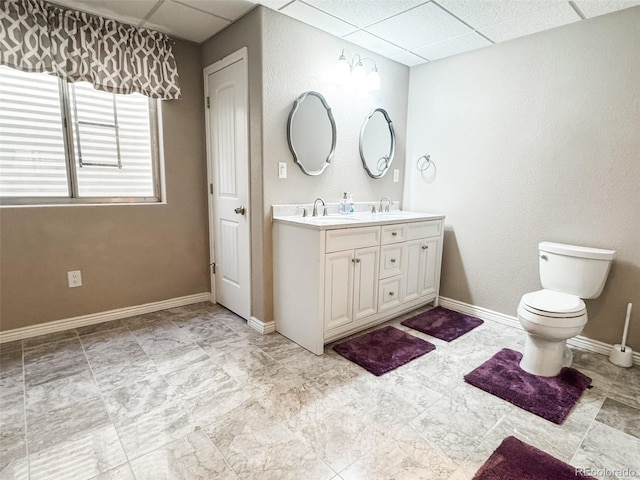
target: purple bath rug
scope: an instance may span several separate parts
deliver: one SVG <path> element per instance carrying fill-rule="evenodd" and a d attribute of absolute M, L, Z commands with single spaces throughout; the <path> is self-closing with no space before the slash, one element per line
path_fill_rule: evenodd
<path fill-rule="evenodd" d="M 348 340 L 333 346 L 333 350 L 347 359 L 357 364 L 377 376 L 384 374 L 402 365 L 435 349 L 435 345 L 406 333 L 392 326 L 388 326 Z"/>
<path fill-rule="evenodd" d="M 409 319 L 402 321 L 401 324 L 436 338 L 449 342 L 472 330 L 484 322 L 477 318 L 456 312 L 440 307 L 436 307 L 428 311 L 422 313 Z"/>
<path fill-rule="evenodd" d="M 584 474 L 575 468 L 534 447 L 519 440 L 512 435 L 503 440 L 500 445 L 480 468 L 476 473 L 472 480 L 586 480 L 596 480 L 595 478 Z"/>
<path fill-rule="evenodd" d="M 564 367 L 556 377 L 547 377 L 537 376 L 526 372 L 520 368 L 519 363 L 522 357 L 522 353 L 509 349 L 502 349 L 490 359 L 463 377 L 466 382 L 503 399 L 521 408 L 557 424 L 561 423 L 567 416 L 584 391 L 591 384 L 591 379 L 573 368 Z"/>

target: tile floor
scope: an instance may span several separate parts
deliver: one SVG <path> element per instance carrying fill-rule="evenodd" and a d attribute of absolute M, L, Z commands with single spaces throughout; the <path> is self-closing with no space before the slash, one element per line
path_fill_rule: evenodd
<path fill-rule="evenodd" d="M 593 378 L 594 387 L 586 392 L 563 425 L 557 426 L 465 383 L 461 377 L 503 347 L 522 348 L 522 331 L 490 322 L 448 344 L 399 325 L 406 316 L 387 322 L 438 345 L 435 351 L 378 378 L 327 349 L 324 356 L 317 357 L 277 334 L 260 336 L 235 315 L 217 305 L 199 304 L 0 345 L 0 479 L 233 479 L 237 478 L 282 479 L 430 479 L 469 480 L 505 436 L 513 435 L 577 467 L 602 469 L 598 478 L 640 479 L 640 368 L 621 369 L 610 364 L 604 355 L 575 351 L 575 367 Z"/>

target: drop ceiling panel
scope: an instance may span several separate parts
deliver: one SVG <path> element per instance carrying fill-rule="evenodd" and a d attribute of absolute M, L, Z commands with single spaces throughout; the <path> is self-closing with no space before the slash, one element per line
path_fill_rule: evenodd
<path fill-rule="evenodd" d="M 405 50 L 377 37 L 365 31 L 361 30 L 348 35 L 344 38 L 349 41 L 374 52 L 387 57 L 397 54 Z"/>
<path fill-rule="evenodd" d="M 305 2 L 355 25 L 361 27 L 365 27 L 379 21 L 421 4 L 426 0 L 304 0 Z"/>
<path fill-rule="evenodd" d="M 514 19 L 503 23 L 488 27 L 479 29 L 480 32 L 495 42 L 500 42 L 527 35 L 539 32 L 578 21 L 581 19 L 568 2 L 566 2 L 520 17 Z"/>
<path fill-rule="evenodd" d="M 298 1 L 296 1 L 279 11 L 319 29 L 340 37 L 353 32 L 359 28 L 338 19 L 313 7 Z"/>
<path fill-rule="evenodd" d="M 436 5 L 430 2 L 396 16 L 383 21 L 366 29 L 382 38 L 392 42 L 406 49 L 410 50 L 473 31 L 471 29 Z"/>
<path fill-rule="evenodd" d="M 563 2 L 566 3 L 566 0 L 534 0 L 520 1 L 488 0 L 438 0 L 439 4 L 475 29 L 501 23 Z"/>
<path fill-rule="evenodd" d="M 640 5 L 640 0 L 576 0 L 575 2 L 579 9 L 584 13 L 587 18 L 593 17 L 636 6 Z"/>
<path fill-rule="evenodd" d="M 403 51 L 398 54 L 391 57 L 391 59 L 398 62 L 408 66 L 413 66 L 422 64 L 426 62 L 426 60 L 419 56 L 407 51 Z"/>
<path fill-rule="evenodd" d="M 246 0 L 217 0 L 213 1 L 209 0 L 177 0 L 177 3 L 181 3 L 232 21 L 240 17 L 254 6 L 257 2 Z"/>
<path fill-rule="evenodd" d="M 227 26 L 230 22 L 169 0 L 165 0 L 149 19 L 143 26 L 161 31 L 177 37 L 193 41 L 198 43 L 202 42 Z"/>
<path fill-rule="evenodd" d="M 57 0 L 50 2 L 69 8 L 80 10 L 94 14 L 107 17 L 131 24 L 140 24 L 149 12 L 158 2 L 158 0 L 153 0 L 121 1 L 115 2 L 112 0 Z"/>
<path fill-rule="evenodd" d="M 458 54 L 491 45 L 493 44 L 477 33 L 474 32 L 461 36 L 414 50 L 415 53 L 430 60 L 434 60 Z"/>

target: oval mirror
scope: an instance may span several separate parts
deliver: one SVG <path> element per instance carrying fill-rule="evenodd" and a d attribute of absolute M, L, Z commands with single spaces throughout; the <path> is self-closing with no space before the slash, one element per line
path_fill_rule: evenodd
<path fill-rule="evenodd" d="M 377 108 L 370 113 L 365 120 L 360 133 L 360 155 L 365 169 L 370 176 L 374 178 L 379 178 L 385 175 L 391 164 L 394 156 L 395 148 L 395 134 L 392 123 L 386 111 L 381 108 Z"/>
<path fill-rule="evenodd" d="M 329 164 L 334 153 L 336 144 L 336 125 L 330 108 L 323 96 L 319 92 L 310 91 L 302 94 L 295 102 L 288 119 L 287 132 L 288 142 L 295 161 L 306 175 L 320 175 Z"/>

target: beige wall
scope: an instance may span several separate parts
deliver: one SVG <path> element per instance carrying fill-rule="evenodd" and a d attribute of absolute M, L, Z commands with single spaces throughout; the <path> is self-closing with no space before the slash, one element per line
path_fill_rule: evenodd
<path fill-rule="evenodd" d="M 521 294 L 538 289 L 537 244 L 543 240 L 615 249 L 618 254 L 601 298 L 586 301 L 590 319 L 583 335 L 608 343 L 619 343 L 628 301 L 636 305 L 628 344 L 637 351 L 640 347 L 640 112 L 640 6 L 413 68 L 410 79 L 406 206 L 423 211 L 438 211 L 447 215 L 441 295 L 515 316 Z M 414 166 L 417 158 L 428 151 L 438 167 L 435 182 L 424 184 Z"/>
<path fill-rule="evenodd" d="M 162 118 L 167 193 L 167 205 L 74 206 L 56 207 L 0 207 L 0 329 L 4 331 L 61 319 L 209 291 L 206 209 L 206 174 L 204 157 L 203 100 L 202 77 L 198 45 L 178 41 L 174 48 L 179 70 L 183 96 L 180 100 L 162 102 Z M 82 270 L 83 287 L 71 289 L 67 286 L 67 270 Z"/>

